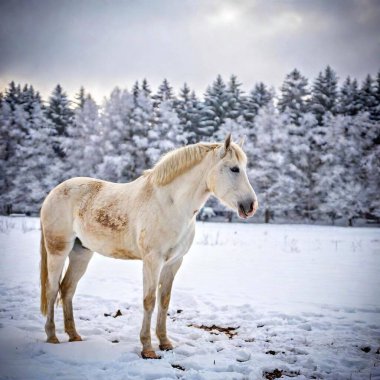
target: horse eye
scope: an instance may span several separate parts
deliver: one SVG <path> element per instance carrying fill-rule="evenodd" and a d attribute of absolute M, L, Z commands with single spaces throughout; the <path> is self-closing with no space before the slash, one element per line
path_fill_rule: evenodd
<path fill-rule="evenodd" d="M 238 167 L 234 167 L 230 168 L 231 171 L 235 173 L 239 173 L 239 171 L 240 171 Z"/>

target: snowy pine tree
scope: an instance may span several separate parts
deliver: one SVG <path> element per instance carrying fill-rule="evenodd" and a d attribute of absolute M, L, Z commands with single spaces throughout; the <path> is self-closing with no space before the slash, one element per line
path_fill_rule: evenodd
<path fill-rule="evenodd" d="M 131 113 L 134 105 L 133 95 L 126 90 L 122 90 L 115 88 L 111 93 L 110 98 L 106 99 L 101 117 L 102 131 L 102 138 L 99 144 L 101 151 L 102 161 L 97 168 L 97 176 L 103 179 L 116 182 L 126 182 L 134 178 L 133 165 L 133 154 L 134 147 L 132 141 L 132 134 L 130 124 Z"/>
<path fill-rule="evenodd" d="M 69 127 L 67 131 L 68 135 L 62 142 L 66 155 L 65 163 L 67 168 L 65 174 L 69 177 L 81 176 L 90 177 L 96 175 L 96 168 L 100 163 L 102 158 L 101 153 L 100 144 L 102 140 L 102 132 L 100 122 L 99 108 L 93 99 L 88 95 L 81 105 L 74 111 L 74 116 L 73 125 Z"/>
<path fill-rule="evenodd" d="M 56 185 L 56 181 L 59 176 L 59 162 L 54 161 L 56 157 L 49 142 L 51 137 L 51 123 L 46 118 L 44 113 L 41 99 L 39 94 L 35 92 L 32 86 L 24 86 L 23 90 L 12 83 L 6 93 L 1 106 L 0 127 L 2 137 L 6 138 L 3 154 L 1 158 L 4 177 L 1 182 L 2 189 L 0 201 L 5 212 L 37 212 L 42 199 L 52 185 Z"/>
<path fill-rule="evenodd" d="M 356 79 L 350 80 L 352 79 L 348 76 L 341 87 L 339 96 L 338 101 L 338 112 L 343 115 L 348 116 L 352 116 L 356 115 L 359 111 L 360 106 L 359 101 L 359 94 L 357 81 Z"/>
<path fill-rule="evenodd" d="M 60 85 L 58 84 L 53 91 L 53 92 L 49 99 L 49 103 L 46 112 L 47 117 L 51 120 L 58 136 L 63 136 L 67 135 L 67 129 L 71 124 L 73 120 L 74 113 L 69 104 L 69 101 L 67 96 Z"/>
<path fill-rule="evenodd" d="M 53 146 L 58 156 L 64 159 L 65 155 L 62 145 L 63 140 L 68 136 L 67 130 L 72 124 L 74 116 L 74 113 L 70 106 L 68 98 L 62 87 L 58 84 L 53 91 L 53 92 L 49 99 L 49 103 L 46 109 L 46 114 L 53 124 L 54 130 Z"/>
<path fill-rule="evenodd" d="M 281 87 L 281 96 L 278 102 L 278 106 L 280 111 L 284 113 L 285 112 L 288 114 L 291 120 L 294 124 L 298 125 L 300 117 L 308 110 L 307 101 L 308 97 L 310 93 L 308 87 L 308 82 L 306 77 L 302 76 L 299 70 L 295 69 L 287 75 L 283 84 Z"/>
<path fill-rule="evenodd" d="M 337 107 L 338 89 L 337 85 L 338 79 L 336 74 L 334 70 L 328 65 L 324 71 L 325 72 L 320 72 L 318 76 L 314 82 L 312 92 L 312 96 L 310 102 L 310 109 L 314 114 L 318 120 L 319 124 L 322 124 L 324 115 L 329 112 L 333 115 L 335 115 L 337 111 Z"/>
<path fill-rule="evenodd" d="M 0 202 L 4 210 L 8 213 L 15 210 L 15 205 L 12 196 L 12 192 L 14 188 L 14 181 L 18 174 L 21 167 L 25 164 L 22 156 L 20 153 L 20 147 L 27 137 L 29 133 L 29 124 L 30 114 L 26 111 L 30 107 L 24 102 L 29 98 L 24 92 L 29 90 L 25 86 L 22 92 L 20 85 L 16 86 L 14 82 L 11 82 L 6 92 L 2 103 L 0 120 L 1 122 L 0 128 L 1 138 L 5 141 L 3 145 L 4 149 L 1 155 L 3 157 L 2 172 L 2 177 L 0 181 L 2 185 L 2 191 L 0 195 Z"/>
<path fill-rule="evenodd" d="M 136 81 L 133 86 L 132 88 L 132 92 L 135 103 L 136 102 L 138 97 L 140 93 L 140 88 L 139 83 L 140 82 Z"/>
<path fill-rule="evenodd" d="M 207 140 L 216 133 L 227 117 L 229 109 L 229 96 L 226 85 L 220 75 L 218 75 L 212 86 L 208 87 L 204 96 L 204 102 L 201 114 L 201 120 L 198 129 L 198 133 L 201 139 Z"/>
<path fill-rule="evenodd" d="M 284 153 L 283 149 L 285 141 L 284 116 L 279 114 L 276 110 L 272 102 L 268 102 L 266 106 L 260 107 L 255 119 L 256 135 L 256 141 L 254 146 L 244 146 L 248 156 L 252 156 L 253 167 L 249 171 L 249 175 L 255 185 L 255 189 L 258 195 L 260 207 L 260 213 L 264 215 L 265 223 L 269 223 L 269 221 L 283 212 L 284 203 L 282 198 L 284 190 L 283 176 L 284 168 Z M 252 154 L 249 153 L 252 149 Z"/>
<path fill-rule="evenodd" d="M 151 94 L 151 90 L 149 85 L 147 81 L 148 80 L 144 78 L 142 82 L 141 89 L 146 98 L 150 98 Z"/>
<path fill-rule="evenodd" d="M 149 142 L 148 136 L 149 132 L 153 127 L 154 114 L 153 109 L 153 104 L 148 92 L 143 87 L 138 90 L 135 87 L 134 100 L 134 104 L 131 115 L 130 121 L 130 125 L 132 136 L 133 145 L 134 145 L 132 153 L 133 161 L 133 171 L 134 177 L 141 175 L 144 170 L 148 168 L 150 163 L 148 154 Z"/>
<path fill-rule="evenodd" d="M 228 106 L 226 109 L 226 116 L 225 114 L 226 119 L 237 120 L 243 113 L 243 106 L 245 99 L 244 93 L 240 88 L 242 84 L 238 81 L 236 76 L 232 75 L 227 85 L 227 90 Z"/>
<path fill-rule="evenodd" d="M 174 99 L 174 93 L 173 88 L 169 83 L 167 79 L 165 78 L 159 87 L 157 92 L 156 94 L 152 96 L 154 107 L 157 108 L 162 102 L 169 101 L 173 101 Z"/>
<path fill-rule="evenodd" d="M 75 97 L 75 101 L 78 106 L 78 107 L 83 108 L 86 98 L 86 94 L 85 90 L 83 86 L 81 86 L 79 92 Z"/>
<path fill-rule="evenodd" d="M 253 122 L 258 113 L 260 109 L 269 104 L 273 99 L 273 91 L 269 90 L 265 84 L 259 81 L 254 87 L 249 94 L 244 103 L 244 115 L 245 119 L 249 122 Z"/>
<path fill-rule="evenodd" d="M 377 102 L 377 98 L 378 96 L 375 85 L 375 82 L 371 76 L 372 75 L 367 75 L 359 91 L 359 97 L 360 111 L 364 112 L 368 112 L 373 120 L 377 119 L 376 118 L 378 105 Z"/>
<path fill-rule="evenodd" d="M 198 141 L 197 132 L 197 127 L 200 121 L 199 112 L 200 103 L 195 94 L 189 87 L 186 82 L 180 90 L 179 94 L 179 98 L 175 106 L 179 121 L 184 134 L 185 139 L 187 144 L 193 144 Z"/>
<path fill-rule="evenodd" d="M 19 143 L 17 149 L 17 154 L 24 163 L 18 167 L 18 172 L 16 176 L 12 178 L 12 188 L 9 195 L 12 201 L 14 211 L 19 212 L 34 213 L 38 211 L 44 199 L 50 190 L 64 179 L 64 174 L 61 161 L 56 155 L 50 142 L 53 132 L 53 124 L 46 118 L 40 101 L 36 100 L 31 104 L 30 115 L 28 125 L 28 132 Z"/>
<path fill-rule="evenodd" d="M 162 154 L 185 144 L 186 144 L 186 141 L 180 121 L 174 108 L 172 100 L 166 100 L 161 102 L 156 109 L 156 114 L 154 126 L 148 131 L 148 145 L 147 154 L 149 158 L 150 166 L 154 165 Z"/>
<path fill-rule="evenodd" d="M 287 118 L 285 124 L 287 135 L 286 141 L 284 149 L 285 159 L 284 182 L 287 184 L 283 186 L 284 190 L 282 200 L 286 205 L 285 215 L 288 216 L 305 219 L 315 219 L 316 204 L 317 200 L 313 198 L 313 167 L 312 163 L 313 157 L 313 153 L 311 145 L 311 132 L 317 125 L 317 121 L 315 117 L 312 113 L 308 112 L 299 117 L 298 124 L 293 124 L 291 116 L 284 114 Z"/>
<path fill-rule="evenodd" d="M 380 71 L 379 71 L 376 78 L 375 91 L 376 103 L 376 107 L 374 111 L 373 112 L 373 119 L 377 121 L 378 122 L 380 122 Z M 379 140 L 379 145 L 380 143 L 380 138 Z"/>

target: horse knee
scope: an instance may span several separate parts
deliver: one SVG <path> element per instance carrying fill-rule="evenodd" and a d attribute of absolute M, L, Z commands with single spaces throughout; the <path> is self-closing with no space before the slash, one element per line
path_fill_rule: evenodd
<path fill-rule="evenodd" d="M 154 293 L 151 293 L 144 297 L 144 309 L 149 312 L 153 311 L 155 305 L 156 297 Z"/>
<path fill-rule="evenodd" d="M 170 301 L 170 294 L 168 293 L 164 293 L 166 294 L 162 294 L 160 299 L 161 307 L 166 310 L 167 309 L 168 309 Z"/>

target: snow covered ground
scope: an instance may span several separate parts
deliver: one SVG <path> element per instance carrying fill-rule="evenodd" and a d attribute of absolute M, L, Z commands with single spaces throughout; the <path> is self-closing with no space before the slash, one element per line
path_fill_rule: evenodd
<path fill-rule="evenodd" d="M 139 330 L 142 319 L 142 289 L 141 262 L 112 260 L 96 255 L 90 264 L 88 271 L 79 284 L 74 303 L 78 331 L 86 339 L 82 342 L 68 343 L 68 338 L 63 332 L 62 309 L 57 310 L 56 324 L 61 345 L 45 344 L 44 320 L 39 311 L 39 221 L 34 218 L 0 218 L 0 379 L 7 379 L 194 379 L 255 379 L 283 377 L 302 379 L 380 379 L 380 229 L 274 225 L 232 224 L 198 224 L 195 242 L 176 278 L 168 321 L 168 333 L 176 347 L 173 352 L 161 352 L 162 360 L 144 360 L 140 358 Z M 114 318 L 119 309 L 122 315 Z"/>

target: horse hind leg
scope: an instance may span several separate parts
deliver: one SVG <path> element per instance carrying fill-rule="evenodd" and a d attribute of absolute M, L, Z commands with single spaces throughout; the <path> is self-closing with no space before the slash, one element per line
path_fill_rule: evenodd
<path fill-rule="evenodd" d="M 69 335 L 69 341 L 82 341 L 81 336 L 77 333 L 74 320 L 72 301 L 78 282 L 84 274 L 87 268 L 89 262 L 93 255 L 93 252 L 88 249 L 83 247 L 77 239 L 72 250 L 69 255 L 69 265 L 60 287 L 63 308 L 65 332 Z"/>
<path fill-rule="evenodd" d="M 43 311 L 45 311 L 47 317 L 45 326 L 45 330 L 47 335 L 47 343 L 60 343 L 56 336 L 54 318 L 54 307 L 59 289 L 59 284 L 66 258 L 71 250 L 74 243 L 67 241 L 63 238 L 60 239 L 48 237 L 44 240 L 46 247 L 46 261 L 45 261 L 47 269 L 46 288 L 44 296 L 46 307 Z M 41 265 L 44 265 L 43 260 Z"/>

